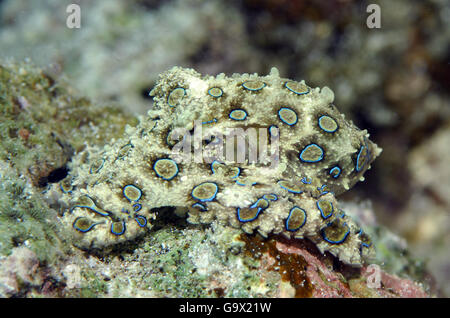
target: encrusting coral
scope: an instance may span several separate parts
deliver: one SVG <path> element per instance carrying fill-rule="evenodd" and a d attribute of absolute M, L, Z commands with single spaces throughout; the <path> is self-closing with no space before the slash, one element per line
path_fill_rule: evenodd
<path fill-rule="evenodd" d="M 67 208 L 62 219 L 73 235 L 74 244 L 81 249 L 104 252 L 135 239 L 151 228 L 159 207 L 175 207 L 178 214 L 187 212 L 190 223 L 210 223 L 215 220 L 250 233 L 256 231 L 262 235 L 279 234 L 294 238 L 309 238 L 322 252 L 328 251 L 345 263 L 358 266 L 373 255 L 370 239 L 357 224 L 340 210 L 335 196 L 350 189 L 362 176 L 382 150 L 368 140 L 369 134 L 346 120 L 333 104 L 334 94 L 329 88 L 310 88 L 304 83 L 281 78 L 274 67 L 268 76 L 234 74 L 231 78 L 221 74 L 215 77 L 202 76 L 194 70 L 175 67 L 161 75 L 159 81 L 150 94 L 154 97 L 155 106 L 136 127 L 128 127 L 122 139 L 114 140 L 103 148 L 92 147 L 79 154 L 72 162 L 72 172 L 61 184 Z"/>

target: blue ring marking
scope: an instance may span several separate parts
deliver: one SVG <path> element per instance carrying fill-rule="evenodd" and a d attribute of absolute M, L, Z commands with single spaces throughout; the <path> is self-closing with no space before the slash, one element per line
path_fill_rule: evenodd
<path fill-rule="evenodd" d="M 242 121 L 246 119 L 248 115 L 248 113 L 243 109 L 236 109 L 232 110 L 229 114 L 229 118 L 237 121 Z M 245 116 L 242 118 L 237 118 L 233 117 L 233 113 L 238 111 L 240 112 L 244 112 Z"/>
<path fill-rule="evenodd" d="M 365 145 L 362 145 L 357 156 L 356 162 L 356 166 L 355 168 L 357 172 L 361 171 L 362 169 L 365 165 L 367 160 L 368 155 L 368 151 L 367 154 L 367 155 L 361 167 L 359 167 L 359 160 L 361 155 L 363 151 L 366 147 Z"/>
<path fill-rule="evenodd" d="M 219 87 L 213 87 L 209 89 L 208 92 L 209 95 L 215 98 L 218 98 L 222 96 L 223 94 L 223 90 Z M 211 90 L 215 89 L 219 89 L 220 91 L 220 95 L 213 95 L 211 92 Z"/>
<path fill-rule="evenodd" d="M 268 129 L 270 135 L 272 136 L 279 137 L 279 130 L 278 126 L 274 125 L 271 125 Z M 274 134 L 272 131 L 274 127 L 275 129 L 276 127 L 278 134 Z"/>
<path fill-rule="evenodd" d="M 320 193 L 318 197 L 319 198 L 322 196 L 327 194 L 330 193 L 334 195 L 334 192 L 329 191 L 325 191 L 325 192 Z"/>
<path fill-rule="evenodd" d="M 85 208 L 90 209 L 90 210 L 103 216 L 108 216 L 109 214 L 106 210 L 104 214 L 103 212 L 97 210 L 96 207 L 87 206 L 83 205 L 76 205 L 72 207 L 71 211 L 75 210 L 74 209 L 78 207 L 79 208 Z"/>
<path fill-rule="evenodd" d="M 89 209 L 94 212 L 102 216 L 109 216 L 111 212 L 98 210 L 97 206 L 93 202 L 93 206 L 81 205 L 77 205 L 73 206 L 70 210 L 72 212 L 75 208 L 79 207 L 80 208 L 85 208 Z M 87 195 L 82 195 L 88 197 L 90 200 L 94 202 L 93 199 L 89 196 Z"/>
<path fill-rule="evenodd" d="M 126 214 L 130 214 L 130 212 L 126 209 L 122 208 L 121 212 Z"/>
<path fill-rule="evenodd" d="M 170 144 L 169 139 L 172 139 L 170 137 L 170 133 L 173 131 L 169 131 L 169 132 L 166 137 L 166 144 L 170 146 L 171 146 L 171 142 Z M 174 145 L 176 143 L 174 140 Z"/>
<path fill-rule="evenodd" d="M 324 153 L 324 152 L 322 148 L 318 145 L 314 143 L 310 143 L 312 144 L 307 145 L 301 152 L 299 156 L 300 160 L 307 163 L 313 163 L 320 162 L 322 159 L 323 161 Z M 306 160 L 302 158 L 303 154 L 306 150 L 310 148 L 310 147 L 314 147 L 319 149 L 321 152 L 321 154 L 319 158 L 315 160 Z"/>
<path fill-rule="evenodd" d="M 75 226 L 75 224 L 80 218 L 84 218 L 82 217 L 77 217 L 74 221 L 72 225 L 74 229 L 83 233 L 85 233 L 91 230 L 94 226 L 98 224 L 93 222 L 87 229 L 83 230 Z"/>
<path fill-rule="evenodd" d="M 210 164 L 210 168 L 213 174 L 217 173 L 216 172 L 214 169 L 214 164 L 216 164 L 225 165 L 225 164 L 220 162 L 217 160 L 212 160 L 214 161 Z"/>
<path fill-rule="evenodd" d="M 235 183 L 241 186 L 247 186 L 247 184 L 239 182 L 238 180 L 234 181 L 237 182 Z M 253 183 L 249 185 L 252 186 L 258 183 L 256 182 L 251 182 Z"/>
<path fill-rule="evenodd" d="M 186 95 L 186 91 L 185 89 L 181 87 L 176 87 L 178 88 L 173 89 L 169 94 L 167 98 L 167 104 L 171 107 L 173 108 L 177 106 L 178 105 L 172 105 L 169 103 L 170 97 L 172 94 L 173 93 L 177 90 L 182 89 L 183 91 L 183 96 L 181 96 L 180 100 Z"/>
<path fill-rule="evenodd" d="M 153 169 L 157 175 L 159 177 L 163 179 L 164 180 L 169 181 L 176 177 L 178 175 L 179 171 L 178 165 L 174 160 L 166 158 L 160 158 L 162 159 L 157 159 L 153 165 Z M 167 178 L 161 175 L 155 168 L 156 164 L 160 161 L 164 161 L 169 161 L 173 163 L 174 164 L 176 168 L 176 172 L 169 178 Z M 138 201 L 137 199 L 136 201 Z"/>
<path fill-rule="evenodd" d="M 128 143 L 119 149 L 118 156 L 117 154 L 116 160 L 118 159 L 122 159 L 127 155 L 130 150 L 134 148 L 134 145 L 130 143 Z"/>
<path fill-rule="evenodd" d="M 298 116 L 296 112 L 292 109 L 287 107 L 283 107 L 278 110 L 278 116 L 281 121 L 286 124 L 290 126 L 291 126 L 295 125 L 298 121 Z M 296 118 L 294 123 L 289 123 L 285 120 L 283 118 L 281 114 L 280 113 L 283 109 L 290 111 L 294 113 Z"/>
<path fill-rule="evenodd" d="M 231 179 L 237 179 L 235 178 L 239 177 L 241 171 L 240 167 L 234 167 L 232 168 L 237 168 L 238 170 L 236 174 L 237 175 L 231 176 Z M 214 160 L 211 164 L 211 169 L 214 175 L 216 173 L 213 167 L 213 164 L 216 163 L 221 164 L 225 166 L 225 164 L 221 163 L 216 160 Z M 243 185 L 245 184 L 241 184 L 239 185 Z M 239 182 L 237 181 L 236 181 L 237 183 Z"/>
<path fill-rule="evenodd" d="M 133 205 L 134 211 L 135 212 L 137 212 L 141 210 L 142 209 L 142 205 L 138 203 L 136 203 Z"/>
<path fill-rule="evenodd" d="M 264 198 L 258 198 L 260 199 L 256 199 L 258 200 L 249 207 L 251 208 L 255 208 L 257 207 L 262 211 L 268 208 L 269 206 L 269 200 L 268 200 Z M 258 202 L 262 201 L 260 200 L 264 200 L 267 201 L 267 205 L 268 203 L 267 207 L 259 207 L 258 206 Z"/>
<path fill-rule="evenodd" d="M 324 240 L 331 244 L 339 244 L 345 241 L 350 232 L 350 228 L 349 230 L 348 226 L 346 222 L 342 225 L 347 226 L 347 231 L 343 238 L 342 239 L 338 241 L 334 241 L 326 237 L 324 230 L 326 229 L 326 227 L 321 230 L 321 233 Z M 327 226 L 327 227 L 331 225 L 331 223 L 330 222 Z"/>
<path fill-rule="evenodd" d="M 361 244 L 361 249 L 363 247 L 370 248 L 372 245 L 372 243 L 368 244 L 363 242 Z"/>
<path fill-rule="evenodd" d="M 123 193 L 124 197 L 130 201 L 131 202 L 135 202 L 139 201 L 142 196 L 142 190 L 137 187 L 137 186 L 130 184 L 128 185 L 126 185 L 123 189 Z M 130 187 L 131 187 L 138 190 L 139 194 L 139 197 L 137 199 L 133 200 L 132 200 L 126 196 L 125 191 L 126 188 Z"/>
<path fill-rule="evenodd" d="M 329 174 L 335 179 L 337 179 L 340 175 L 342 170 L 341 169 L 339 166 L 334 166 L 334 167 L 330 169 Z M 335 174 L 335 171 L 337 171 L 337 174 Z"/>
<path fill-rule="evenodd" d="M 365 243 L 361 243 L 359 247 L 359 252 L 362 257 L 363 255 L 363 250 L 364 246 L 366 248 L 369 248 L 373 245 L 371 244 L 369 245 Z"/>
<path fill-rule="evenodd" d="M 95 168 L 95 173 L 97 173 L 103 168 L 104 164 L 107 161 L 103 158 L 101 158 L 102 162 L 100 166 L 96 169 Z M 91 163 L 90 170 L 90 174 L 93 174 L 92 165 Z"/>
<path fill-rule="evenodd" d="M 178 140 L 176 140 L 168 137 L 171 137 L 171 133 L 174 131 L 172 130 L 168 132 L 166 138 L 166 144 L 170 146 L 171 147 L 172 147 L 178 142 L 180 142 L 179 138 Z M 187 136 L 183 136 L 182 141 L 184 142 L 186 137 Z M 172 143 L 168 141 L 170 140 L 168 139 L 172 140 Z"/>
<path fill-rule="evenodd" d="M 307 214 L 305 210 L 297 206 L 295 206 L 290 210 L 288 218 L 286 219 L 285 224 L 286 230 L 293 232 L 298 230 L 304 226 L 306 222 L 307 218 Z M 294 209 L 300 209 L 304 214 L 304 220 L 302 224 L 297 228 L 294 229 L 290 229 L 288 225 L 289 221 L 289 220 Z"/>
<path fill-rule="evenodd" d="M 257 89 L 247 87 L 246 84 L 249 82 L 254 82 L 259 80 L 250 80 L 248 81 L 247 81 L 243 83 L 242 82 L 242 86 L 247 90 L 252 91 L 257 91 L 262 90 L 265 86 L 266 88 L 266 83 L 261 81 L 263 84 L 263 86 L 259 88 L 255 88 Z"/>
<path fill-rule="evenodd" d="M 192 206 L 193 208 L 197 208 L 201 210 L 199 211 L 205 212 L 203 211 L 207 211 L 207 208 L 202 204 L 198 202 L 194 203 Z"/>
<path fill-rule="evenodd" d="M 294 82 L 292 81 L 287 81 L 286 83 L 285 81 L 284 87 L 288 89 L 290 91 L 298 95 L 304 95 L 309 93 L 310 91 L 309 87 L 308 87 L 305 85 L 307 87 L 307 91 L 305 92 L 298 92 L 292 89 L 286 85 L 290 82 Z"/>
<path fill-rule="evenodd" d="M 335 119 L 330 116 L 326 115 L 323 115 L 318 118 L 318 124 L 320 128 L 324 131 L 328 133 L 333 133 L 337 131 L 339 127 Z M 336 124 L 336 128 L 333 130 L 329 130 L 323 127 L 321 120 L 325 117 L 327 117 L 333 120 Z"/>
<path fill-rule="evenodd" d="M 167 134 L 166 138 L 165 139 L 167 145 L 172 146 L 170 142 L 169 141 L 170 133 L 173 131 L 169 131 Z M 174 143 L 175 145 L 175 142 Z"/>
<path fill-rule="evenodd" d="M 94 210 L 96 207 L 94 200 L 88 195 L 84 194 L 86 195 L 82 195 L 81 197 L 87 197 L 91 202 L 92 200 L 93 204 L 91 206 L 78 204 L 73 207 L 72 209 L 76 208 L 77 207 L 84 208 L 88 208 L 92 210 Z"/>
<path fill-rule="evenodd" d="M 217 120 L 218 119 L 214 118 L 212 120 L 204 122 L 201 123 L 203 124 L 207 124 L 215 122 L 217 122 Z"/>
<path fill-rule="evenodd" d="M 233 179 L 237 178 L 238 177 L 239 177 L 241 171 L 240 167 L 237 167 L 238 171 L 236 175 L 231 177 Z M 253 183 L 256 184 L 256 183 L 257 182 Z"/>
<path fill-rule="evenodd" d="M 201 202 L 209 202 L 214 200 L 218 192 L 218 185 L 216 183 L 212 182 L 204 182 L 194 187 L 191 193 L 191 195 L 195 200 L 199 200 Z M 214 194 L 210 197 L 205 199 L 201 199 L 194 196 L 194 190 L 198 187 L 206 183 L 211 184 L 213 184 L 215 186 L 215 190 Z"/>
<path fill-rule="evenodd" d="M 145 216 L 140 215 L 136 215 L 135 218 L 135 220 L 140 227 L 145 227 L 147 224 L 147 220 Z"/>
<path fill-rule="evenodd" d="M 371 239 L 366 236 L 365 238 L 363 237 L 359 238 L 362 240 L 364 240 L 364 238 L 367 242 L 367 240 L 371 243 L 367 243 L 363 241 L 362 241 L 360 247 L 363 248 L 361 247 L 366 247 L 368 248 L 372 246 L 372 242 L 369 240 Z M 364 234 L 362 228 L 360 228 L 359 232 L 356 233 L 356 235 L 361 236 Z"/>
<path fill-rule="evenodd" d="M 263 195 L 263 198 L 269 201 L 276 201 L 278 200 L 278 196 L 276 194 L 272 193 L 268 194 Z M 273 196 L 274 198 L 275 199 L 271 199 L 267 197 L 269 196 Z"/>
<path fill-rule="evenodd" d="M 283 181 L 285 180 L 279 180 L 277 183 L 280 187 L 288 191 L 289 192 L 297 194 L 300 194 L 304 192 L 302 190 L 296 191 L 293 190 L 286 187 L 285 187 L 278 182 Z"/>
<path fill-rule="evenodd" d="M 115 223 L 111 223 L 111 227 L 110 230 L 112 234 L 119 236 L 123 234 L 124 234 L 124 233 L 126 229 L 125 221 L 122 221 L 122 231 L 120 232 L 114 232 L 113 228 L 113 224 Z"/>
<path fill-rule="evenodd" d="M 238 208 L 236 209 L 237 211 L 237 217 L 239 221 L 244 223 L 249 222 L 256 220 L 260 213 L 263 209 L 262 208 L 258 208 L 257 211 L 256 215 L 251 219 L 246 220 L 242 219 L 240 215 L 240 210 L 242 209 Z"/>
<path fill-rule="evenodd" d="M 320 212 L 323 219 L 326 219 L 332 216 L 334 211 L 334 207 L 332 203 L 330 201 L 324 200 L 318 200 L 316 203 L 316 205 Z M 331 213 L 327 216 L 325 216 L 323 211 L 319 204 L 319 202 L 323 202 L 321 201 L 325 201 L 330 203 L 331 207 Z"/>
<path fill-rule="evenodd" d="M 220 145 L 222 142 L 222 138 L 221 138 L 217 136 L 212 136 L 215 138 L 210 141 L 210 145 Z"/>
<path fill-rule="evenodd" d="M 324 195 L 328 193 L 330 193 L 330 191 L 324 191 L 323 189 L 328 186 L 325 184 L 324 183 L 321 187 L 317 187 L 317 190 L 321 191 L 319 195 L 320 196 Z"/>
<path fill-rule="evenodd" d="M 312 180 L 308 182 L 306 178 L 307 177 L 303 177 L 301 180 L 302 183 L 305 184 L 311 184 L 312 182 Z"/>

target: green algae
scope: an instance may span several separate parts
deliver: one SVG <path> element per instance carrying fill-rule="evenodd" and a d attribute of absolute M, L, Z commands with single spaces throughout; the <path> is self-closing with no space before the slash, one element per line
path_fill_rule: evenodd
<path fill-rule="evenodd" d="M 91 272 L 85 272 L 83 276 L 85 277 L 83 277 L 86 282 L 86 283 L 82 285 L 76 296 L 78 297 L 85 298 L 96 298 L 107 293 L 108 290 L 106 282 L 98 277 L 98 276 Z"/>
<path fill-rule="evenodd" d="M 196 271 L 195 267 L 189 256 L 189 247 L 197 241 L 203 239 L 203 235 L 193 236 L 186 239 L 180 240 L 181 232 L 173 232 L 168 229 L 163 229 L 155 233 L 145 245 L 144 249 L 150 252 L 153 271 L 151 274 L 152 278 L 149 282 L 149 286 L 156 292 L 168 295 L 173 295 L 179 297 L 200 297 L 204 296 L 204 291 L 207 287 L 202 278 Z"/>
<path fill-rule="evenodd" d="M 58 223 L 56 221 L 57 212 L 53 209 L 49 208 L 47 204 L 39 193 L 34 193 L 25 180 L 19 176 L 3 162 L 0 162 L 0 174 L 1 178 L 0 187 L 0 254 L 5 255 L 9 255 L 12 249 L 19 246 L 26 246 L 36 253 L 39 260 L 43 263 L 52 263 L 64 248 L 65 236 L 61 231 Z"/>
<path fill-rule="evenodd" d="M 95 105 L 86 98 L 78 97 L 70 86 L 53 78 L 40 69 L 27 62 L 0 61 L 0 237 L 0 254 L 9 255 L 14 247 L 25 245 L 35 252 L 41 262 L 50 263 L 67 248 L 67 239 L 59 224 L 57 207 L 51 207 L 41 194 L 54 182 L 59 181 L 67 172 L 67 166 L 73 153 L 83 149 L 86 144 L 102 145 L 108 140 L 122 134 L 126 124 L 136 124 L 136 117 L 122 113 L 115 105 Z"/>
<path fill-rule="evenodd" d="M 103 145 L 107 140 L 122 135 L 126 124 L 132 125 L 137 123 L 136 119 L 130 115 L 124 114 L 116 107 L 108 105 L 95 105 L 86 98 L 78 97 L 68 85 L 59 82 L 39 69 L 28 63 L 0 62 L 0 159 L 10 162 L 13 167 L 22 173 L 29 175 L 34 185 L 41 186 L 46 184 L 46 178 L 54 170 L 65 166 L 74 152 L 80 151 L 86 143 Z"/>

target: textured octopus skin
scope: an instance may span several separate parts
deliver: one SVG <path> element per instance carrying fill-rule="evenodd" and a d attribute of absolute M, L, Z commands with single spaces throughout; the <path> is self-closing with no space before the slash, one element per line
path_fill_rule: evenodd
<path fill-rule="evenodd" d="M 272 234 L 281 234 L 291 238 L 308 239 L 314 242 L 321 252 L 329 251 L 347 265 L 360 266 L 375 253 L 369 238 L 356 223 L 341 210 L 335 197 L 348 190 L 358 181 L 362 181 L 364 174 L 382 150 L 369 140 L 367 131 L 359 129 L 333 106 L 334 95 L 330 88 L 310 88 L 304 83 L 280 77 L 277 69 L 273 68 L 268 76 L 243 74 L 203 76 L 192 69 L 176 67 L 162 74 L 150 94 L 154 99 L 154 106 L 136 127 L 127 126 L 123 138 L 112 141 L 103 148 L 88 147 L 72 160 L 70 176 L 61 183 L 67 208 L 61 219 L 72 234 L 74 245 L 84 250 L 106 252 L 117 246 L 134 240 L 151 230 L 158 207 L 173 207 L 188 214 L 188 221 L 195 224 L 217 221 L 250 233 L 257 232 L 266 237 Z M 269 155 L 258 161 L 245 157 L 243 162 L 215 158 L 196 160 L 194 153 L 210 154 L 214 140 L 230 144 L 229 133 L 239 128 L 244 132 L 252 128 L 266 132 L 271 141 Z M 175 151 L 200 128 L 209 135 L 189 145 L 190 161 Z M 245 140 L 249 148 L 256 147 L 248 136 Z M 176 135 L 180 131 L 189 135 Z"/>

